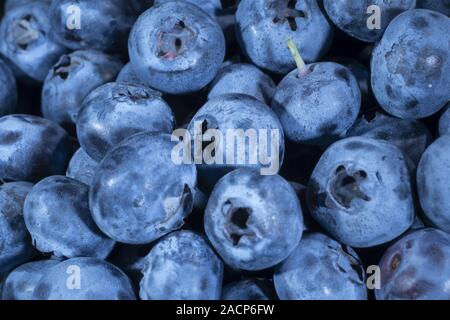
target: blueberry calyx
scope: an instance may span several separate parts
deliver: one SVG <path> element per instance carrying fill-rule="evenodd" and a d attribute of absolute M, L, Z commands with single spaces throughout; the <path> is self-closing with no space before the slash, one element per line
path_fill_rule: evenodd
<path fill-rule="evenodd" d="M 356 199 L 360 199 L 367 202 L 372 199 L 361 189 L 361 183 L 367 179 L 367 173 L 362 170 L 355 171 L 354 173 L 351 173 L 342 165 L 337 168 L 334 178 L 330 182 L 330 193 L 333 199 L 344 208 L 349 209 L 351 208 L 352 201 Z"/>
<path fill-rule="evenodd" d="M 296 10 L 297 0 L 289 0 L 287 3 L 286 7 L 279 8 L 276 8 L 277 15 L 272 20 L 274 24 L 282 23 L 286 22 L 290 25 L 289 26 L 292 31 L 297 31 L 298 27 L 296 20 L 296 18 L 306 18 L 307 16 L 306 12 L 305 12 L 301 10 Z"/>
<path fill-rule="evenodd" d="M 224 204 L 222 210 L 224 214 L 229 218 L 229 222 L 226 226 L 226 231 L 229 237 L 232 242 L 234 247 L 238 247 L 241 243 L 241 239 L 246 236 L 254 236 L 255 234 L 253 231 L 249 230 L 249 221 L 253 212 L 252 208 L 246 207 L 242 203 L 239 199 L 228 199 Z"/>
<path fill-rule="evenodd" d="M 39 39 L 41 37 L 42 31 L 38 29 L 37 25 L 36 20 L 32 15 L 26 15 L 14 25 L 11 33 L 14 40 L 18 47 L 22 50 L 27 50 L 28 46 Z"/>
<path fill-rule="evenodd" d="M 196 32 L 187 26 L 185 22 L 181 20 L 175 23 L 172 29 L 168 31 L 161 31 L 158 36 L 157 55 L 158 58 L 169 60 L 173 60 L 182 54 L 187 43 L 192 41 L 197 35 Z"/>

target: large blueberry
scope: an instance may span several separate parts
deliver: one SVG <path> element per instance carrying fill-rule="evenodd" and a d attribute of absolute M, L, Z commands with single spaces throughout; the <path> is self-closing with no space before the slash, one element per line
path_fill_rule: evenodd
<path fill-rule="evenodd" d="M 254 278 L 256 279 L 251 279 L 239 281 L 234 282 L 227 285 L 223 288 L 222 296 L 222 300 L 276 300 L 276 294 L 274 291 L 272 282 L 266 279 L 258 279 Z"/>
<path fill-rule="evenodd" d="M 14 71 L 19 77 L 42 83 L 51 67 L 66 50 L 63 46 L 53 41 L 50 32 L 51 28 L 48 15 L 50 4 L 45 1 L 35 1 L 25 5 L 16 7 L 7 12 L 1 22 L 0 29 L 0 53 L 13 63 Z"/>
<path fill-rule="evenodd" d="M 139 84 L 123 83 L 108 83 L 96 89 L 86 97 L 78 116 L 76 125 L 78 138 L 82 147 L 90 157 L 97 161 L 101 161 L 106 154 L 116 145 L 133 134 L 145 131 L 172 134 L 174 127 L 174 115 L 168 104 L 162 99 L 160 94 L 149 88 Z"/>
<path fill-rule="evenodd" d="M 36 181 L 46 176 L 64 173 L 67 165 L 73 152 L 73 142 L 66 132 L 58 125 L 48 120 L 36 116 L 26 115 L 10 115 L 0 118 L 0 178 L 7 180 L 22 181 Z"/>
<path fill-rule="evenodd" d="M 181 227 L 187 215 L 191 212 L 193 205 L 193 194 L 196 183 L 196 169 L 194 164 L 178 164 L 172 160 L 172 153 L 177 144 L 171 141 L 171 136 L 167 134 L 158 134 L 146 132 L 132 136 L 114 148 L 103 160 L 99 166 L 90 190 L 90 205 L 92 214 L 100 229 L 112 238 L 120 242 L 132 244 L 143 244 L 151 242 L 172 231 Z"/>
<path fill-rule="evenodd" d="M 361 0 L 355 1 L 349 0 L 324 0 L 324 6 L 328 15 L 335 25 L 349 35 L 363 41 L 370 42 L 378 42 L 391 21 L 398 15 L 407 10 L 415 8 L 416 0 L 397 0 L 393 1 L 379 0 Z"/>
<path fill-rule="evenodd" d="M 209 99 L 224 94 L 246 94 L 252 96 L 265 103 L 270 104 L 275 91 L 275 84 L 271 78 L 256 67 L 254 65 L 245 63 L 227 63 L 222 66 L 211 86 L 208 96 Z"/>
<path fill-rule="evenodd" d="M 419 121 L 413 120 L 404 120 L 384 115 L 380 113 L 376 113 L 374 118 L 369 119 L 365 117 L 361 117 L 349 131 L 347 134 L 348 137 L 358 136 L 362 136 L 370 138 L 383 140 L 391 143 L 398 147 L 404 154 L 408 161 L 412 161 L 411 165 L 413 169 L 416 168 L 423 153 L 432 141 L 431 133 L 425 125 Z"/>
<path fill-rule="evenodd" d="M 450 300 L 450 294 L 448 287 L 450 280 L 450 235 L 439 230 L 435 229 L 421 229 L 407 235 L 399 240 L 388 249 L 383 256 L 379 265 L 381 269 L 381 289 L 375 291 L 377 300 Z"/>
<path fill-rule="evenodd" d="M 83 0 L 53 0 L 47 14 L 49 16 L 52 33 L 55 39 L 67 47 L 73 50 L 86 49 L 96 49 L 102 51 L 120 51 L 126 48 L 127 37 L 137 16 L 137 13 L 128 0 L 101 1 Z"/>
<path fill-rule="evenodd" d="M 36 286 L 33 295 L 33 299 L 38 300 L 134 300 L 135 296 L 130 281 L 123 271 L 111 264 L 102 260 L 94 258 L 73 258 L 60 263 L 46 271 Z"/>
<path fill-rule="evenodd" d="M 336 138 L 345 133 L 353 124 L 357 118 L 361 104 L 361 92 L 356 79 L 349 69 L 341 65 L 330 62 L 307 65 L 302 73 L 295 69 L 281 81 L 276 90 L 272 103 L 272 108 L 280 119 L 287 137 L 294 142 L 318 143 L 325 142 Z"/>
<path fill-rule="evenodd" d="M 365 283 L 365 274 L 363 266 L 356 253 L 351 248 L 343 246 L 334 240 L 324 235 L 317 233 L 313 233 L 305 236 L 292 254 L 281 264 L 276 268 L 274 276 L 275 287 L 280 299 L 287 300 L 363 300 L 367 299 L 367 291 Z"/>
<path fill-rule="evenodd" d="M 140 286 L 140 297 L 145 300 L 216 300 L 220 298 L 222 288 L 223 266 L 221 261 L 203 238 L 195 233 L 190 231 L 179 231 L 171 234 L 159 241 L 152 249 L 145 259 L 145 266 L 142 271 L 143 275 Z"/>
<path fill-rule="evenodd" d="M 91 257 L 106 258 L 114 246 L 114 242 L 101 233 L 91 217 L 88 204 L 89 190 L 88 186 L 76 180 L 62 176 L 53 176 L 45 179 L 36 184 L 26 198 L 24 206 L 24 215 L 26 226 L 33 239 L 33 243 L 38 250 L 44 253 L 51 253 L 58 257 Z"/>
<path fill-rule="evenodd" d="M 51 120 L 67 126 L 73 126 L 76 121 L 77 116 L 84 98 L 92 91 L 101 85 L 114 80 L 122 67 L 122 63 L 116 58 L 95 50 L 81 50 L 62 56 L 60 59 L 52 68 L 48 74 L 43 85 L 41 105 L 44 117 Z"/>
<path fill-rule="evenodd" d="M 74 154 L 70 161 L 66 172 L 66 176 L 84 183 L 89 186 L 92 182 L 98 166 L 98 162 L 94 161 L 81 147 Z"/>
<path fill-rule="evenodd" d="M 179 94 L 197 91 L 204 87 L 213 80 L 224 59 L 225 51 L 225 38 L 218 23 L 205 12 L 196 6 L 184 1 L 169 1 L 153 7 L 141 15 L 134 26 L 129 38 L 129 53 L 131 62 L 135 71 L 142 80 L 151 87 L 167 93 Z"/>
<path fill-rule="evenodd" d="M 304 229 L 302 211 L 299 200 L 293 188 L 288 182 L 278 175 L 264 176 L 257 170 L 246 168 L 242 168 L 229 173 L 217 183 L 209 199 L 205 212 L 204 222 L 206 234 L 214 247 L 228 265 L 236 268 L 253 271 L 269 268 L 286 259 L 299 243 Z"/>
<path fill-rule="evenodd" d="M 450 169 L 449 165 L 450 159 L 450 135 L 444 135 L 430 146 L 423 155 L 418 167 L 417 174 L 417 183 L 420 202 L 423 210 L 427 218 L 437 227 L 447 232 L 450 232 L 450 200 L 449 196 L 450 188 Z"/>
<path fill-rule="evenodd" d="M 387 29 L 382 39 L 373 52 L 371 64 L 372 76 L 372 88 L 379 103 L 387 112 L 397 117 L 408 119 L 417 119 L 429 116 L 439 111 L 450 99 L 450 76 L 450 19 L 444 15 L 429 10 L 415 9 L 403 13 L 393 20 Z"/>
<path fill-rule="evenodd" d="M 3 230 L 0 234 L 0 275 L 25 262 L 32 257 L 34 252 L 30 237 L 25 225 L 23 214 L 23 204 L 27 195 L 32 188 L 32 184 L 23 182 L 13 182 L 4 184 L 0 186 L 0 230 Z"/>
<path fill-rule="evenodd" d="M 450 0 L 417 0 L 417 8 L 421 8 L 433 10 L 444 14 L 448 16 L 450 16 Z"/>
<path fill-rule="evenodd" d="M 240 41 L 241 48 L 256 66 L 278 73 L 285 74 L 295 68 L 295 63 L 289 51 L 287 43 L 291 38 L 301 50 L 303 58 L 308 62 L 316 62 L 327 50 L 332 37 L 332 29 L 320 8 L 317 0 L 308 0 L 304 1 L 294 0 L 241 0 L 236 15 L 238 37 Z"/>
<path fill-rule="evenodd" d="M 17 103 L 17 87 L 16 80 L 13 73 L 7 64 L 0 58 L 0 84 L 1 82 L 0 91 L 0 116 L 1 116 L 13 113 L 16 107 Z"/>
<path fill-rule="evenodd" d="M 195 159 L 199 173 L 199 179 L 202 187 L 209 189 L 225 174 L 237 168 L 246 167 L 258 168 L 266 174 L 276 174 L 281 166 L 284 155 L 284 136 L 282 127 L 274 112 L 266 105 L 255 98 L 247 95 L 237 94 L 225 94 L 210 99 L 196 114 L 192 119 L 188 127 L 190 135 L 194 142 L 192 143 Z"/>
<path fill-rule="evenodd" d="M 355 247 L 372 247 L 393 240 L 404 232 L 412 225 L 414 217 L 414 208 L 410 177 L 406 161 L 400 149 L 389 143 L 364 137 L 355 137 L 342 140 L 332 145 L 321 158 L 313 172 L 308 188 L 308 203 L 313 217 L 335 238 L 341 243 Z"/>
<path fill-rule="evenodd" d="M 37 284 L 45 272 L 52 267 L 58 264 L 59 260 L 45 260 L 30 262 L 22 265 L 13 270 L 4 281 L 4 287 L 1 296 L 3 300 L 32 300 L 33 298 L 34 290 Z"/>

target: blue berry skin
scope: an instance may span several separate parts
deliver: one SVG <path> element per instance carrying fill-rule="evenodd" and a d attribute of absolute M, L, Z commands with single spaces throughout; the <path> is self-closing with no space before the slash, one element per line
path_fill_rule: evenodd
<path fill-rule="evenodd" d="M 130 60 L 137 75 L 149 86 L 165 93 L 176 94 L 183 94 L 198 91 L 210 83 L 214 78 L 224 59 L 225 53 L 225 41 L 223 33 L 218 23 L 205 12 L 196 6 L 184 1 L 169 1 L 151 8 L 141 15 L 135 24 L 129 38 L 129 50 Z"/>
<path fill-rule="evenodd" d="M 187 215 L 191 212 L 193 205 L 193 195 L 196 184 L 196 169 L 194 164 L 176 165 L 171 158 L 172 149 L 178 144 L 171 141 L 171 136 L 166 134 L 156 134 L 147 132 L 132 136 L 114 148 L 103 160 L 97 170 L 90 192 L 90 206 L 93 217 L 100 229 L 109 236 L 117 241 L 130 244 L 145 244 L 155 240 L 174 230 L 178 229 L 182 226 Z"/>
<path fill-rule="evenodd" d="M 2 300 L 33 300 L 34 289 L 41 278 L 46 271 L 59 263 L 59 260 L 45 260 L 30 262 L 22 265 L 13 270 L 4 281 L 4 287 L 2 293 Z"/>
<path fill-rule="evenodd" d="M 450 1 L 448 0 L 417 0 L 417 8 L 420 8 L 432 10 L 439 12 L 448 16 L 450 16 Z"/>
<path fill-rule="evenodd" d="M 268 137 L 268 145 L 278 144 L 279 148 L 279 155 L 269 153 L 273 162 L 278 162 L 281 168 L 284 156 L 284 136 L 283 129 L 275 113 L 266 105 L 255 98 L 247 95 L 237 94 L 226 94 L 210 99 L 193 117 L 188 127 L 191 137 L 195 136 L 195 128 L 200 122 L 202 125 L 202 130 L 217 129 L 223 134 L 224 139 L 220 141 L 215 141 L 213 145 L 218 149 L 226 149 L 227 142 L 226 135 L 227 130 L 240 129 L 245 131 L 251 129 L 255 130 L 259 139 L 264 139 Z M 199 184 L 203 187 L 209 190 L 213 188 L 216 182 L 227 173 L 242 167 L 249 167 L 258 169 L 270 167 L 268 165 L 264 165 L 259 158 L 256 164 L 250 161 L 252 149 L 247 140 L 245 143 L 245 161 L 239 162 L 236 153 L 232 163 L 227 163 L 226 158 L 226 153 L 224 150 L 223 163 L 208 164 L 204 161 L 197 166 L 199 173 Z M 273 141 L 269 133 L 276 129 L 279 134 L 278 141 Z M 267 130 L 267 134 L 261 130 Z"/>
<path fill-rule="evenodd" d="M 34 1 L 26 5 L 15 7 L 6 13 L 1 22 L 0 29 L 0 52 L 5 58 L 11 62 L 14 73 L 21 78 L 33 82 L 43 82 L 52 66 L 66 50 L 63 46 L 53 41 L 50 33 L 51 29 L 48 15 L 50 3 L 43 1 Z"/>
<path fill-rule="evenodd" d="M 325 54 L 331 42 L 332 36 L 332 28 L 323 14 L 316 0 L 297 1 L 287 0 L 241 0 L 236 15 L 237 24 L 236 24 L 238 39 L 242 50 L 251 60 L 257 66 L 275 73 L 286 74 L 296 67 L 287 45 L 288 40 L 292 39 L 299 49 L 304 60 L 309 63 L 315 62 Z"/>
<path fill-rule="evenodd" d="M 4 184 L 0 186 L 0 229 L 3 231 L 0 235 L 0 274 L 5 273 L 30 259 L 33 255 L 34 251 L 29 234 L 26 228 L 23 216 L 23 204 L 27 195 L 32 188 L 32 184 L 24 182 L 14 182 Z"/>
<path fill-rule="evenodd" d="M 392 245 L 384 254 L 379 265 L 381 269 L 381 289 L 375 291 L 377 300 L 450 300 L 450 294 L 448 287 L 450 280 L 450 235 L 437 229 L 428 228 L 415 231 L 405 236 Z"/>
<path fill-rule="evenodd" d="M 16 80 L 13 73 L 6 63 L 0 58 L 0 83 L 2 84 L 0 87 L 0 116 L 2 116 L 13 113 L 15 110 L 17 103 L 18 96 L 17 95 L 17 85 Z"/>
<path fill-rule="evenodd" d="M 75 153 L 71 159 L 68 166 L 66 173 L 67 177 L 77 180 L 89 186 L 92 182 L 98 166 L 99 164 L 91 158 L 89 156 L 81 147 Z"/>
<path fill-rule="evenodd" d="M 36 300 L 135 300 L 135 296 L 130 281 L 123 271 L 111 264 L 99 259 L 82 257 L 84 258 L 73 258 L 60 263 L 48 270 L 42 277 L 35 288 L 33 299 Z M 79 288 L 76 278 L 79 274 Z"/>
<path fill-rule="evenodd" d="M 146 85 L 137 75 L 133 68 L 133 67 L 130 61 L 122 68 L 116 79 L 116 82 L 121 83 L 129 83 L 133 84 Z"/>
<path fill-rule="evenodd" d="M 178 231 L 170 234 L 158 242 L 152 249 L 145 259 L 145 266 L 142 271 L 143 275 L 140 285 L 140 297 L 144 300 L 216 300 L 220 298 L 222 288 L 223 268 L 223 264 L 203 238 L 195 233 L 190 231 Z"/>
<path fill-rule="evenodd" d="M 184 2 L 189 3 L 195 5 L 203 10 L 207 13 L 212 17 L 215 18 L 218 13 L 222 10 L 222 7 L 221 0 L 181 0 L 181 2 Z M 163 4 L 168 1 L 166 0 L 155 0 L 155 5 L 159 5 Z"/>
<path fill-rule="evenodd" d="M 28 4 L 37 0 L 5 0 L 4 3 L 4 7 L 5 11 L 8 11 L 16 7 L 21 6 L 25 4 Z M 52 1 L 50 0 L 38 0 L 43 2 L 45 1 L 49 3 Z"/>
<path fill-rule="evenodd" d="M 270 105 L 276 86 L 272 79 L 252 64 L 242 63 L 238 63 L 234 64 L 223 64 L 211 86 L 208 96 L 209 99 L 225 94 L 246 94 L 254 97 L 264 103 Z"/>
<path fill-rule="evenodd" d="M 316 144 L 334 140 L 346 133 L 356 120 L 361 106 L 361 92 L 357 80 L 348 68 L 332 62 L 325 62 L 306 66 L 307 73 L 300 76 L 298 70 L 292 71 L 281 81 L 276 90 L 272 103 L 272 107 L 282 123 L 287 138 L 295 142 Z"/>
<path fill-rule="evenodd" d="M 349 131 L 347 137 L 363 136 L 368 138 L 384 140 L 396 146 L 402 151 L 411 168 L 416 168 L 424 151 L 431 143 L 433 138 L 427 127 L 419 121 L 411 120 L 404 120 L 384 115 L 385 114 L 377 113 L 373 119 L 369 120 L 362 116 Z"/>
<path fill-rule="evenodd" d="M 128 35 L 137 16 L 137 13 L 130 4 L 128 0 L 102 1 L 80 0 L 53 0 L 50 9 L 48 13 L 53 37 L 60 43 L 73 50 L 86 49 L 94 49 L 107 52 L 120 51 L 126 48 L 126 43 Z M 69 28 L 68 22 L 76 22 L 75 17 L 79 12 L 80 25 L 79 29 L 75 24 Z M 78 13 L 70 9 L 75 5 L 79 8 Z"/>
<path fill-rule="evenodd" d="M 340 29 L 349 35 L 360 40 L 367 42 L 376 42 L 380 40 L 389 24 L 396 16 L 407 10 L 414 9 L 416 4 L 416 0 L 398 0 L 394 1 L 376 0 L 362 0 L 357 1 L 339 0 L 324 0 L 324 7 L 328 15 L 334 24 Z M 368 28 L 368 19 L 374 13 L 367 13 L 368 8 L 373 5 L 378 6 L 381 16 L 381 28 L 374 29 L 372 30 Z"/>
<path fill-rule="evenodd" d="M 72 140 L 66 132 L 58 125 L 46 119 L 30 115 L 9 115 L 0 118 L 0 178 L 5 180 L 22 181 L 37 181 L 47 176 L 64 173 L 67 165 L 72 155 L 74 146 Z"/>
<path fill-rule="evenodd" d="M 450 159 L 450 135 L 444 135 L 433 143 L 424 153 L 418 167 L 417 174 L 417 184 L 420 203 L 426 217 L 430 221 L 437 227 L 447 232 L 450 232 L 450 203 L 448 195 L 450 190 L 450 186 L 448 182 L 448 178 L 450 174 L 450 169 L 448 166 Z"/>
<path fill-rule="evenodd" d="M 325 153 L 319 161 L 311 177 L 307 193 L 308 203 L 313 218 L 336 239 L 341 243 L 354 247 L 360 248 L 371 247 L 391 241 L 403 233 L 412 225 L 415 216 L 409 172 L 406 161 L 400 149 L 389 143 L 364 137 L 355 137 L 342 140 L 332 145 Z"/>
<path fill-rule="evenodd" d="M 372 88 L 377 99 L 383 109 L 394 116 L 405 119 L 420 119 L 431 115 L 439 111 L 450 99 L 450 77 L 450 58 L 448 54 L 450 50 L 450 19 L 442 14 L 428 10 L 420 9 L 414 9 L 403 13 L 393 20 L 387 29 L 381 41 L 373 51 L 371 64 L 372 76 Z"/>
<path fill-rule="evenodd" d="M 230 266 L 239 269 L 253 271 L 266 269 L 276 265 L 288 257 L 298 244 L 302 236 L 304 228 L 301 205 L 295 191 L 289 183 L 278 175 L 262 176 L 258 170 L 243 168 L 234 171 L 228 174 L 217 183 L 209 199 L 205 212 L 204 223 L 206 233 L 213 246 L 226 263 Z"/>
<path fill-rule="evenodd" d="M 175 124 L 174 115 L 168 104 L 162 99 L 160 94 L 147 87 L 136 84 L 108 83 L 96 89 L 87 96 L 84 101 L 76 123 L 77 135 L 81 146 L 91 158 L 100 162 L 110 150 L 125 139 L 137 133 L 145 131 L 172 134 Z"/>
<path fill-rule="evenodd" d="M 44 253 L 50 253 L 58 257 L 89 257 L 106 258 L 113 248 L 114 242 L 101 233 L 91 217 L 88 204 L 89 190 L 88 186 L 76 180 L 62 176 L 53 176 L 42 180 L 36 184 L 26 198 L 24 206 L 24 215 L 26 226 L 32 237 L 35 248 Z"/>
<path fill-rule="evenodd" d="M 447 135 L 445 134 L 450 134 L 450 103 L 448 103 L 441 116 L 439 123 L 439 132 L 440 136 Z"/>
<path fill-rule="evenodd" d="M 42 110 L 44 117 L 58 123 L 68 126 L 73 126 L 76 121 L 78 113 L 84 98 L 92 91 L 98 87 L 106 83 L 114 80 L 122 67 L 122 63 L 116 58 L 95 50 L 79 50 L 62 56 L 56 64 L 52 67 L 45 80 L 43 87 L 41 100 Z"/>
<path fill-rule="evenodd" d="M 222 296 L 222 300 L 232 300 L 236 301 L 255 300 L 276 300 L 276 294 L 273 289 L 273 285 L 270 280 L 264 279 L 249 279 L 247 280 L 237 281 L 226 285 L 223 289 Z"/>
<path fill-rule="evenodd" d="M 349 247 L 343 246 L 334 240 L 322 234 L 317 233 L 313 233 L 305 236 L 292 254 L 276 268 L 274 276 L 275 287 L 280 299 L 285 300 L 367 300 L 367 290 L 365 284 L 365 274 L 363 266 L 357 254 Z"/>

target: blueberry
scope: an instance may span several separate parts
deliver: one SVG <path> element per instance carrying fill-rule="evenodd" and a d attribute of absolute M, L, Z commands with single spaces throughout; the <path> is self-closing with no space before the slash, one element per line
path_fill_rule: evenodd
<path fill-rule="evenodd" d="M 58 257 L 91 257 L 106 258 L 114 246 L 114 242 L 101 233 L 95 224 L 90 214 L 88 201 L 89 187 L 83 183 L 67 177 L 59 176 L 53 176 L 42 180 L 36 184 L 26 198 L 24 206 L 24 216 L 26 225 L 33 239 L 33 243 L 38 250 L 44 253 L 51 253 Z"/>
<path fill-rule="evenodd" d="M 450 300 L 450 294 L 448 290 L 448 284 L 450 280 L 450 235 L 436 229 L 429 228 L 416 231 L 405 236 L 390 247 L 385 253 L 380 263 L 381 273 L 381 289 L 376 291 L 376 298 L 379 300 Z"/>
<path fill-rule="evenodd" d="M 444 135 L 433 143 L 424 153 L 418 167 L 417 174 L 417 183 L 420 202 L 426 217 L 437 227 L 447 232 L 450 232 L 450 200 L 448 196 L 450 189 L 449 181 L 450 175 L 450 169 L 448 165 L 450 158 L 450 135 Z"/>
<path fill-rule="evenodd" d="M 102 260 L 94 258 L 72 258 L 56 265 L 46 271 L 36 286 L 34 292 L 33 299 L 38 300 L 134 300 L 135 296 L 130 281 L 123 271 L 111 264 Z"/>
<path fill-rule="evenodd" d="M 223 64 L 211 86 L 208 96 L 209 99 L 220 95 L 229 93 L 240 94 L 246 94 L 252 96 L 265 103 L 270 104 L 275 91 L 275 84 L 271 78 L 265 74 L 252 64 L 242 63 L 230 64 Z"/>
<path fill-rule="evenodd" d="M 373 52 L 371 65 L 372 69 L 372 88 L 377 99 L 383 109 L 394 116 L 406 119 L 417 119 L 429 116 L 439 111 L 450 99 L 450 77 L 450 60 L 448 52 L 450 51 L 450 22 L 449 18 L 439 13 L 422 9 L 414 9 L 401 14 L 391 22 L 382 39 Z"/>
<path fill-rule="evenodd" d="M 153 7 L 141 15 L 134 26 L 129 38 L 129 53 L 131 62 L 136 73 L 146 84 L 153 88 L 167 93 L 180 94 L 192 92 L 200 90 L 213 80 L 224 58 L 225 52 L 225 38 L 218 23 L 205 12 L 196 6 L 184 1 L 169 1 Z"/>
<path fill-rule="evenodd" d="M 52 67 L 45 80 L 43 87 L 41 104 L 44 117 L 69 127 L 74 125 L 83 100 L 89 93 L 101 85 L 114 80 L 122 67 L 122 63 L 116 58 L 95 50 L 79 50 L 62 56 L 56 64 Z"/>
<path fill-rule="evenodd" d="M 246 168 L 242 168 L 229 173 L 217 183 L 209 199 L 205 212 L 204 222 L 206 234 L 214 247 L 227 264 L 235 268 L 252 271 L 266 269 L 276 265 L 288 257 L 300 241 L 304 229 L 302 211 L 297 195 L 291 185 L 278 175 L 264 176 L 257 170 Z"/>
<path fill-rule="evenodd" d="M 417 0 L 417 8 L 421 8 L 433 10 L 444 14 L 448 16 L 450 16 L 450 1 L 448 0 Z"/>
<path fill-rule="evenodd" d="M 203 134 L 203 140 L 208 140 L 208 130 L 217 130 L 223 135 L 223 139 L 215 139 L 210 137 L 208 141 L 204 141 L 201 150 L 203 154 L 203 161 L 197 166 L 201 187 L 210 190 L 221 177 L 235 169 L 243 167 L 250 167 L 270 171 L 269 174 L 277 173 L 282 163 L 284 155 L 284 136 L 282 127 L 274 112 L 266 105 L 255 98 L 247 95 L 237 94 L 225 94 L 210 99 L 193 117 L 188 127 L 189 132 L 192 138 L 198 138 L 198 134 Z M 237 130 L 255 133 L 258 142 L 267 140 L 268 150 L 263 145 L 258 143 L 260 151 L 253 148 L 250 139 L 244 140 L 240 146 L 243 150 L 241 155 L 239 152 L 229 153 L 229 148 L 234 148 L 235 143 L 239 143 Z M 211 149 L 215 149 L 218 154 L 214 154 L 215 162 L 209 165 L 204 156 Z M 264 163 L 261 154 L 268 152 L 270 163 Z M 197 146 L 195 140 L 191 145 Z M 227 160 L 233 156 L 232 162 Z M 223 150 L 222 154 L 216 150 Z M 226 136 L 230 133 L 236 133 L 232 135 Z M 216 151 L 212 150 L 211 155 Z"/>
<path fill-rule="evenodd" d="M 52 267 L 58 264 L 59 260 L 43 260 L 26 263 L 22 265 L 11 272 L 5 280 L 4 287 L 2 294 L 2 300 L 32 300 L 33 298 L 34 290 L 37 284 L 45 272 Z"/>
<path fill-rule="evenodd" d="M 109 83 L 100 87 L 95 90 L 85 99 L 77 120 L 77 133 L 80 144 L 90 157 L 97 161 L 101 161 L 106 154 L 116 145 L 128 137 L 134 134 L 145 131 L 161 133 L 172 133 L 174 126 L 174 116 L 172 111 L 168 105 L 157 92 L 147 87 L 136 84 Z"/>
<path fill-rule="evenodd" d="M 370 247 L 391 241 L 403 233 L 412 225 L 414 217 L 414 208 L 409 171 L 404 157 L 400 149 L 389 143 L 364 137 L 355 137 L 342 140 L 332 145 L 325 153 L 319 161 L 312 175 L 308 188 L 308 203 L 312 216 L 335 238 L 341 243 L 355 247 Z"/>
<path fill-rule="evenodd" d="M 276 294 L 274 291 L 272 282 L 266 279 L 258 279 L 254 278 L 256 279 L 251 279 L 239 281 L 234 282 L 227 285 L 223 288 L 222 299 L 223 300 L 276 300 Z"/>
<path fill-rule="evenodd" d="M 290 37 L 301 49 L 304 60 L 308 62 L 314 62 L 324 55 L 328 48 L 332 37 L 332 29 L 320 8 L 317 0 L 300 1 L 296 0 L 241 0 L 236 14 L 238 39 L 242 50 L 251 60 L 257 66 L 276 73 L 285 74 L 294 69 L 295 64 L 286 45 Z"/>
<path fill-rule="evenodd" d="M 22 181 L 37 181 L 44 177 L 51 175 L 64 173 L 73 151 L 73 141 L 61 127 L 50 121 L 36 116 L 28 115 L 11 115 L 0 118 L 0 178 L 7 180 Z"/>
<path fill-rule="evenodd" d="M 195 5 L 203 10 L 207 13 L 212 17 L 215 18 L 215 17 L 222 9 L 222 7 L 221 0 L 181 0 L 182 2 L 186 2 Z M 154 1 L 155 5 L 159 5 L 163 4 L 168 1 L 166 0 L 156 0 Z"/>
<path fill-rule="evenodd" d="M 80 147 L 75 153 L 70 161 L 66 172 L 66 176 L 73 179 L 77 180 L 87 185 L 91 185 L 92 181 L 99 163 L 95 161 Z"/>
<path fill-rule="evenodd" d="M 313 233 L 305 236 L 292 254 L 276 268 L 274 276 L 275 287 L 280 299 L 285 300 L 367 300 L 367 290 L 365 284 L 365 274 L 362 263 L 353 249 L 342 245 L 323 234 Z"/>
<path fill-rule="evenodd" d="M 23 205 L 26 196 L 32 187 L 32 184 L 23 182 L 13 182 L 4 184 L 0 186 L 0 230 L 2 230 L 0 237 L 0 275 L 14 268 L 30 259 L 34 253 L 30 237 L 25 225 L 22 212 Z"/>
<path fill-rule="evenodd" d="M 19 77 L 36 82 L 42 82 L 46 76 L 51 67 L 66 50 L 63 46 L 53 41 L 50 32 L 51 29 L 48 14 L 50 4 L 45 1 L 35 1 L 25 5 L 16 7 L 7 12 L 1 21 L 0 30 L 0 53 L 13 64 L 13 70 Z"/>
<path fill-rule="evenodd" d="M 168 233 L 181 227 L 184 219 L 192 210 L 193 203 L 193 191 L 196 185 L 196 172 L 195 165 L 190 164 L 177 165 L 172 161 L 171 154 L 177 144 L 171 141 L 171 136 L 166 134 L 156 134 L 147 132 L 132 136 L 117 146 L 103 159 L 98 168 L 90 189 L 90 206 L 93 217 L 100 229 L 113 239 L 122 242 L 132 244 L 144 244 L 155 240 Z"/>
<path fill-rule="evenodd" d="M 179 231 L 171 234 L 159 241 L 152 249 L 145 259 L 145 267 L 142 271 L 143 275 L 140 286 L 140 297 L 144 300 L 216 300 L 220 298 L 222 286 L 223 264 L 203 238 L 195 233 L 190 231 Z"/>
<path fill-rule="evenodd" d="M 443 114 L 441 116 L 439 123 L 439 134 L 442 136 L 448 134 L 450 134 L 450 103 L 449 103 L 444 110 Z"/>
<path fill-rule="evenodd" d="M 55 39 L 65 46 L 73 50 L 86 49 L 95 49 L 108 52 L 125 50 L 126 46 L 127 37 L 137 16 L 137 13 L 130 4 L 128 0 L 100 1 L 81 0 L 53 0 L 48 14 L 49 16 L 52 33 Z"/>
<path fill-rule="evenodd" d="M 13 73 L 6 63 L 0 58 L 0 83 L 2 84 L 0 87 L 0 116 L 1 116 L 13 113 L 15 111 L 17 103 L 17 87 L 16 80 Z"/>
<path fill-rule="evenodd" d="M 123 83 L 127 83 L 145 85 L 144 81 L 140 80 L 139 78 L 134 70 L 132 65 L 130 61 L 122 68 L 116 79 L 116 82 Z"/>
<path fill-rule="evenodd" d="M 413 120 L 404 120 L 384 115 L 380 113 L 376 113 L 374 117 L 369 120 L 365 117 L 361 117 L 349 131 L 347 134 L 348 137 L 360 136 L 387 141 L 395 145 L 402 151 L 406 158 L 411 164 L 412 168 L 416 168 L 423 153 L 432 141 L 432 137 L 427 127 L 419 121 Z"/>
<path fill-rule="evenodd" d="M 349 35 L 363 41 L 370 42 L 378 42 L 391 21 L 399 14 L 407 10 L 414 9 L 416 4 L 416 0 L 398 0 L 394 1 L 376 0 L 349 1 L 347 0 L 324 0 L 324 5 L 326 12 L 335 25 Z M 369 29 L 371 15 L 375 13 L 368 10 L 372 6 L 378 6 L 380 16 L 379 18 L 381 25 Z"/>
<path fill-rule="evenodd" d="M 290 73 L 281 81 L 276 90 L 272 104 L 273 109 L 280 119 L 287 137 L 292 141 L 306 143 L 320 143 L 333 140 L 346 133 L 356 120 L 361 106 L 361 93 L 356 79 L 349 69 L 341 65 L 331 62 L 325 62 L 306 66 L 303 72 L 295 70 Z"/>
<path fill-rule="evenodd" d="M 24 5 L 27 5 L 32 2 L 37 0 L 5 0 L 4 3 L 4 7 L 5 11 L 8 11 L 16 7 Z M 44 2 L 51 2 L 51 0 L 38 0 Z"/>

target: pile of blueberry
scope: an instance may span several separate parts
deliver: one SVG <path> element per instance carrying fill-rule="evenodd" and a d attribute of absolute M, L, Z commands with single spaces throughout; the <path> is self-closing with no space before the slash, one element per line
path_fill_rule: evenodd
<path fill-rule="evenodd" d="M 450 18 L 450 0 L 24 0 L 4 0 L 0 12 L 0 299 L 90 299 L 225 300 L 314 299 L 450 299 Z"/>

